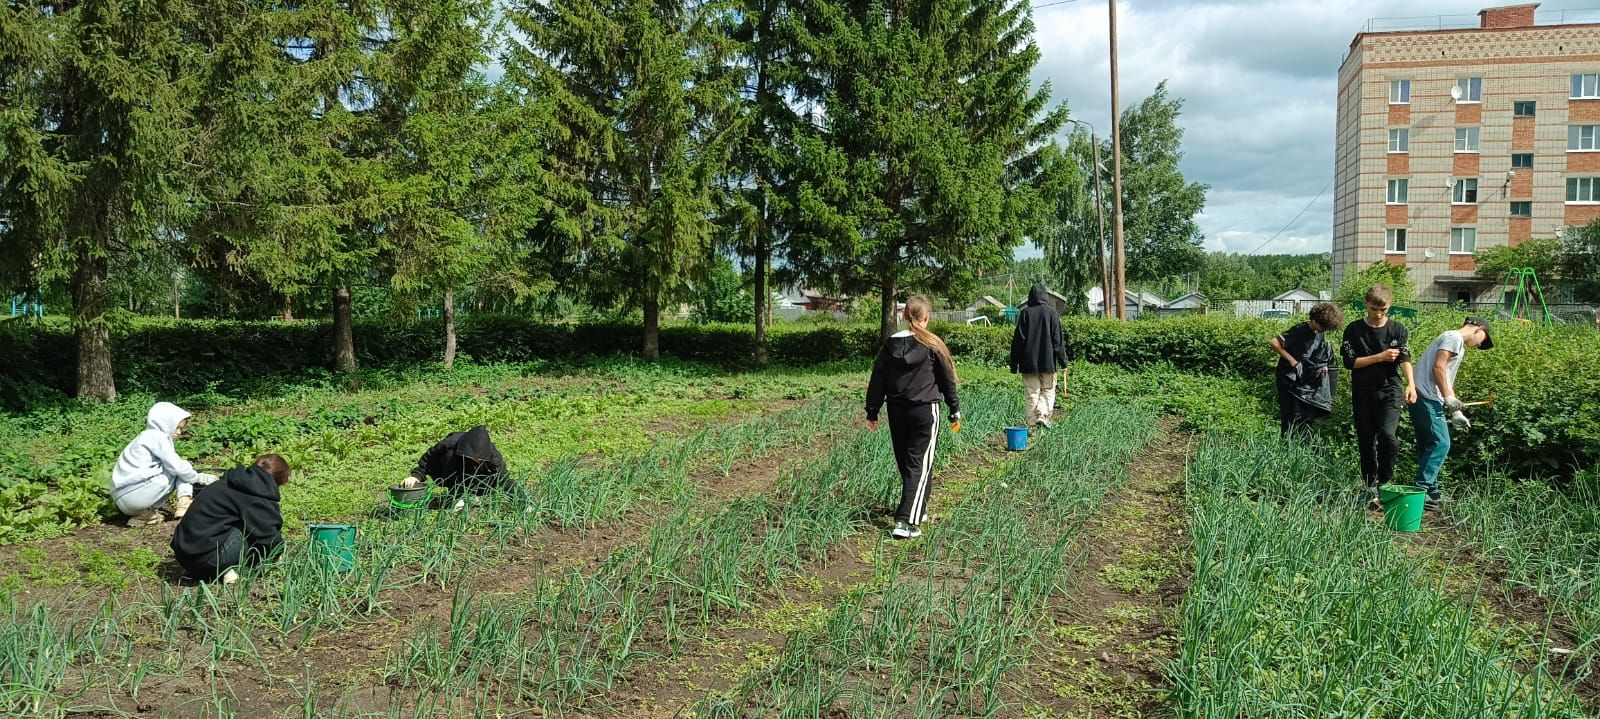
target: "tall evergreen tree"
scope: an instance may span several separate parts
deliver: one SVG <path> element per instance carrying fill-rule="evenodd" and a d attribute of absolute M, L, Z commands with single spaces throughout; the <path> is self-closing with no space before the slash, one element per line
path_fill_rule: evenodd
<path fill-rule="evenodd" d="M 229 269 L 262 279 L 290 299 L 314 290 L 331 292 L 335 368 L 346 373 L 356 370 L 351 282 L 376 280 L 373 269 L 390 248 L 381 222 L 399 195 L 386 185 L 373 111 L 376 99 L 372 82 L 379 54 L 390 51 L 389 27 L 396 21 L 382 4 L 360 0 L 306 0 L 294 4 L 239 6 L 238 31 L 212 65 L 201 113 L 205 126 L 203 215 L 193 231 Z"/>
<path fill-rule="evenodd" d="M 1039 58 L 1029 4 L 1010 0 L 801 0 L 796 39 L 797 97 L 812 104 L 811 122 L 797 131 L 796 184 L 793 203 L 795 231 L 790 243 L 789 261 L 815 284 L 855 295 L 875 293 L 880 301 L 881 334 L 893 333 L 897 297 L 912 289 L 943 294 L 954 286 L 971 284 L 975 270 L 999 268 L 1029 233 L 1042 227 L 1051 209 L 1035 185 L 1047 140 L 1064 122 L 1065 109 L 1048 110 L 1048 87 L 1033 90 L 1029 77 Z"/>
<path fill-rule="evenodd" d="M 393 0 L 390 50 L 376 72 L 375 138 L 392 198 L 381 221 L 386 242 L 391 249 L 391 283 L 400 293 L 442 302 L 445 324 L 444 363 L 452 366 L 456 348 L 455 319 L 456 292 L 499 290 L 519 298 L 531 292 L 539 278 L 529 275 L 518 241 L 542 206 L 536 192 L 538 157 L 524 154 L 535 145 L 520 128 L 512 106 L 497 99 L 477 68 L 486 63 L 497 36 L 493 3 L 488 0 Z"/>
<path fill-rule="evenodd" d="M 510 17 L 527 42 L 514 46 L 507 57 L 507 79 L 553 109 L 550 150 L 557 177 L 582 176 L 585 198 L 557 197 L 566 216 L 580 218 L 580 267 L 596 292 L 617 294 L 644 309 L 644 356 L 659 357 L 659 319 L 663 303 L 683 297 L 690 279 L 705 271 L 712 237 L 713 187 L 736 136 L 733 118 L 737 74 L 726 60 L 731 12 L 720 3 L 679 0 L 555 0 L 518 3 Z"/>
<path fill-rule="evenodd" d="M 186 0 L 63 0 L 24 2 L 19 0 L 0 10 L 0 234 L 0 271 L 14 287 L 65 279 L 69 283 L 77 354 L 77 397 L 109 401 L 116 396 L 107 316 L 113 304 L 107 288 L 113 255 L 170 252 L 188 213 L 184 152 L 189 142 L 193 89 L 187 82 L 199 54 L 190 40 L 198 9 Z"/>

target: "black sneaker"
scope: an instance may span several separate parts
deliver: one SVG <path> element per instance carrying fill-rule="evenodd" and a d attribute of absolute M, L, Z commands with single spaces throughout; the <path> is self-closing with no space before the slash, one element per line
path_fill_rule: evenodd
<path fill-rule="evenodd" d="M 1429 497 L 1425 499 L 1424 506 L 1425 511 L 1439 511 L 1441 507 L 1442 497 Z"/>
<path fill-rule="evenodd" d="M 1378 489 L 1374 486 L 1369 486 L 1362 492 L 1362 502 L 1369 511 L 1382 511 L 1383 508 L 1379 496 Z"/>

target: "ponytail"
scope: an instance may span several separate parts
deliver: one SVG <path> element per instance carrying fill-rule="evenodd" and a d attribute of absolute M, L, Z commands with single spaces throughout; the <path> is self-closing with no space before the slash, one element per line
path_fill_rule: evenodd
<path fill-rule="evenodd" d="M 931 305 L 927 299 L 920 295 L 914 295 L 907 299 L 904 313 L 909 329 L 916 341 L 931 350 L 943 360 L 950 369 L 952 378 L 956 378 L 956 372 L 952 356 L 945 342 L 927 328 L 931 312 Z"/>

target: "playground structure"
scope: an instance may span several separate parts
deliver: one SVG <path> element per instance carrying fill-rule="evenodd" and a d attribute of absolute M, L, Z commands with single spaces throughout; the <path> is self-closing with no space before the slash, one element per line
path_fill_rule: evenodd
<path fill-rule="evenodd" d="M 1524 322 L 1540 321 L 1546 327 L 1555 323 L 1547 304 L 1535 270 L 1528 267 L 1515 267 L 1509 269 L 1502 284 L 1503 289 L 1501 307 L 1502 316 Z"/>

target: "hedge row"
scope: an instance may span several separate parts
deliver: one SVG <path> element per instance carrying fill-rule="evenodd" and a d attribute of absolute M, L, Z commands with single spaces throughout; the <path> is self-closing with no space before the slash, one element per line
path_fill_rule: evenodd
<path fill-rule="evenodd" d="M 113 331 L 112 340 L 118 389 L 179 396 L 215 389 L 231 394 L 269 378 L 283 379 L 323 371 L 331 365 L 331 326 L 324 322 L 287 323 L 142 319 Z M 1188 317 L 1126 324 L 1068 317 L 1063 326 L 1070 358 L 1131 367 L 1164 361 L 1184 370 L 1262 376 L 1271 369 L 1271 358 L 1262 350 L 1262 340 L 1277 331 L 1277 324 L 1255 320 Z M 642 344 L 642 327 L 624 323 L 548 324 L 513 316 L 471 315 L 458 322 L 459 352 L 479 362 L 521 362 L 638 353 Z M 75 383 L 73 336 L 61 323 L 0 322 L 0 405 L 15 411 L 70 394 Z M 817 326 L 779 325 L 769 335 L 769 359 L 780 364 L 803 365 L 871 357 L 878 345 L 876 326 L 840 325 Z M 438 320 L 356 323 L 357 360 L 363 368 L 390 368 L 436 361 L 441 353 L 443 329 Z M 667 325 L 660 335 L 664 355 L 731 366 L 747 366 L 754 351 L 753 331 L 748 325 Z M 960 360 L 1003 366 L 1009 353 L 1010 327 L 936 326 Z"/>
<path fill-rule="evenodd" d="M 1496 407 L 1474 412 L 1476 429 L 1458 444 L 1456 455 L 1472 458 L 1471 467 L 1529 474 L 1570 476 L 1600 465 L 1600 338 L 1591 327 L 1542 328 L 1502 320 L 1495 327 L 1495 350 L 1469 354 L 1457 382 L 1466 400 L 1496 394 Z M 322 322 L 292 323 L 141 320 L 112 333 L 119 389 L 179 398 L 211 390 L 233 396 L 246 395 L 268 383 L 301 381 L 331 375 L 331 326 Z M 1285 326 L 1284 322 L 1205 316 L 1120 322 L 1068 317 L 1062 324 L 1069 358 L 1130 368 L 1161 364 L 1199 375 L 1239 377 L 1260 382 L 1265 392 L 1275 358 L 1264 343 Z M 642 343 L 641 327 L 624 323 L 548 324 L 511 316 L 471 315 L 458 323 L 460 352 L 479 362 L 522 362 L 637 353 Z M 57 323 L 0 321 L 0 406 L 21 411 L 63 399 L 75 381 L 71 332 Z M 876 326 L 844 325 L 779 325 L 770 333 L 769 354 L 773 362 L 796 365 L 868 359 L 878 347 Z M 358 360 L 364 368 L 396 368 L 438 361 L 443 329 L 437 320 L 357 324 Z M 736 367 L 747 366 L 753 349 L 753 330 L 743 325 L 672 325 L 662 328 L 662 350 L 666 355 Z M 936 326 L 960 361 L 1004 366 L 1009 351 L 1010 327 Z M 1412 351 L 1418 355 L 1439 332 L 1459 326 L 1461 314 L 1428 312 L 1412 324 Z"/>

